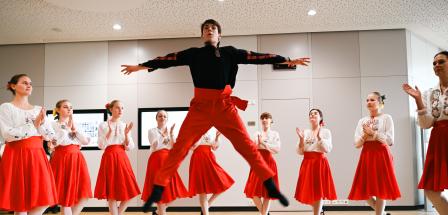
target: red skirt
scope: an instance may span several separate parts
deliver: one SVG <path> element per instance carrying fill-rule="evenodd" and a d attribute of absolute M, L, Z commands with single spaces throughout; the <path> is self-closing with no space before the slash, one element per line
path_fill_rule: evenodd
<path fill-rule="evenodd" d="M 55 183 L 52 171 L 46 155 L 43 148 L 42 136 L 34 136 L 26 139 L 6 143 L 2 159 L 0 163 L 0 209 L 8 211 L 22 212 L 29 211 L 37 207 L 53 205 L 57 204 L 57 192 L 55 187 Z"/>
<path fill-rule="evenodd" d="M 162 165 L 168 157 L 169 151 L 168 149 L 164 149 L 153 152 L 148 159 L 144 188 L 141 198 L 143 201 L 147 201 L 149 197 L 152 192 L 152 190 L 154 183 L 155 176 L 158 172 Z M 187 190 L 185 186 L 182 181 L 182 180 L 177 171 L 176 172 L 173 177 L 169 181 L 169 185 L 165 186 L 163 191 L 162 198 L 158 203 L 168 203 L 178 198 L 192 197 Z"/>
<path fill-rule="evenodd" d="M 366 200 L 374 196 L 381 199 L 388 200 L 395 200 L 401 196 L 398 184 L 395 175 L 395 171 L 393 165 L 393 158 L 388 146 L 378 141 L 368 141 L 364 143 L 351 189 L 348 199 L 353 200 Z"/>
<path fill-rule="evenodd" d="M 252 168 L 251 168 L 246 185 L 244 191 L 244 192 L 248 198 L 259 197 L 265 198 L 274 199 L 274 198 L 269 197 L 268 193 L 263 184 L 264 181 L 259 178 L 253 170 Z M 274 182 L 278 189 L 279 189 L 279 187 L 278 172 L 276 163 L 270 151 L 269 151 L 265 149 L 258 149 L 258 150 L 270 169 L 276 174 L 273 177 Z"/>
<path fill-rule="evenodd" d="M 304 152 L 304 159 L 301 165 L 295 193 L 295 199 L 300 202 L 306 204 L 312 204 L 317 201 L 322 199 L 333 200 L 337 199 L 337 197 L 333 180 L 329 164 L 327 159 L 324 153 L 318 152 Z"/>
<path fill-rule="evenodd" d="M 90 178 L 86 162 L 80 150 L 80 145 L 69 145 L 65 146 L 57 146 L 50 161 L 51 166 L 55 177 L 56 189 L 58 193 L 58 204 L 65 207 L 71 207 L 77 204 L 81 198 L 92 198 L 92 195 Z"/>
<path fill-rule="evenodd" d="M 136 196 L 140 194 L 140 190 L 136 181 L 136 179 L 123 145 L 111 145 L 106 148 L 101 160 L 100 168 L 98 174 L 97 180 L 94 193 L 94 197 L 98 199 L 105 199 L 110 200 L 125 201 L 131 199 Z"/>
<path fill-rule="evenodd" d="M 207 145 L 199 145 L 194 151 L 191 157 L 189 169 L 189 190 L 192 195 L 200 194 L 204 193 L 208 194 L 213 193 L 213 194 L 222 193 L 233 185 L 234 181 L 231 176 L 227 174 L 217 162 L 214 154 L 211 150 L 211 146 Z"/>
<path fill-rule="evenodd" d="M 429 143 L 424 166 L 423 174 L 417 187 L 420 189 L 432 190 L 437 192 L 441 192 L 445 189 L 448 189 L 448 120 L 443 120 L 435 123 L 431 132 Z"/>

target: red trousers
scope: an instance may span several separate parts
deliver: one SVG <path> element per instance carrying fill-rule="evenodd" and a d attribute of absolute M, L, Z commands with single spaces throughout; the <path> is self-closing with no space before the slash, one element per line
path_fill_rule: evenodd
<path fill-rule="evenodd" d="M 233 145 L 237 152 L 241 154 L 258 176 L 263 181 L 274 176 L 274 172 L 270 169 L 258 151 L 257 147 L 248 134 L 243 122 L 239 116 L 236 107 L 244 110 L 247 105 L 247 101 L 243 101 L 236 97 L 230 96 L 232 92 L 230 86 L 226 86 L 223 90 L 207 89 L 195 88 L 195 94 L 190 104 L 189 111 L 180 129 L 176 142 L 170 152 L 167 159 L 156 176 L 154 184 L 164 186 L 169 185 L 169 179 L 174 175 L 180 164 L 187 154 L 192 145 L 199 140 L 201 136 L 213 126 L 223 134 Z"/>

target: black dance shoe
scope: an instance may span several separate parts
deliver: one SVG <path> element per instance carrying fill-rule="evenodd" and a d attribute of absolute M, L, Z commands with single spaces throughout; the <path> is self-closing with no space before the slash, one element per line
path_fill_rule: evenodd
<path fill-rule="evenodd" d="M 150 211 L 152 204 L 161 200 L 164 187 L 159 185 L 154 185 L 153 188 L 152 192 L 150 196 L 143 206 L 143 212 L 147 213 Z"/>
<path fill-rule="evenodd" d="M 275 184 L 272 177 L 263 182 L 264 186 L 266 189 L 270 197 L 278 199 L 281 204 L 286 207 L 287 206 L 289 205 L 289 201 L 288 200 L 278 189 Z"/>

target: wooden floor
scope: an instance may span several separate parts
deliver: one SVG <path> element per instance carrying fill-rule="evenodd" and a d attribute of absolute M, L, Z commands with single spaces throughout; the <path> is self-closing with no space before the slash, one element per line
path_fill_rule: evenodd
<path fill-rule="evenodd" d="M 374 215 L 374 211 L 327 211 L 324 215 Z M 391 215 L 436 215 L 439 213 L 434 212 L 412 211 L 390 211 Z M 210 215 L 257 215 L 260 213 L 254 212 L 211 212 Z M 270 212 L 271 215 L 311 215 L 311 212 Z M 199 212 L 169 212 L 166 214 L 173 215 L 199 215 Z M 87 213 L 82 213 L 82 215 L 109 215 L 105 212 L 85 212 Z M 141 215 L 144 213 L 138 212 L 127 212 L 126 215 Z M 150 215 L 151 213 L 146 214 Z"/>

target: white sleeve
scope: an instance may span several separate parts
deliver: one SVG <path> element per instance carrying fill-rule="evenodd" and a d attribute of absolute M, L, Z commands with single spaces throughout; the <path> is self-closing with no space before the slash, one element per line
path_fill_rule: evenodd
<path fill-rule="evenodd" d="M 1 147 L 5 142 L 2 136 L 0 135 L 0 150 L 1 148 Z M 1 135 L 1 131 L 0 132 Z M 1 129 L 1 126 L 0 128 Z"/>
<path fill-rule="evenodd" d="M 332 150 L 332 137 L 331 133 L 329 129 L 321 129 L 320 133 L 321 137 L 320 135 L 321 140 L 319 142 L 318 140 L 318 145 L 323 152 L 328 153 Z"/>
<path fill-rule="evenodd" d="M 152 142 L 151 142 L 153 138 L 152 135 L 153 137 L 151 129 L 148 129 L 148 133 L 147 131 L 148 137 L 147 135 L 148 139 L 148 143 L 150 147 L 152 146 Z"/>
<path fill-rule="evenodd" d="M 46 115 L 45 118 L 44 123 L 40 126 L 39 126 L 37 130 L 40 135 L 42 135 L 42 136 L 46 141 L 50 141 L 56 138 L 55 133 L 55 132 L 52 127 L 51 122 L 47 119 Z"/>
<path fill-rule="evenodd" d="M 126 146 L 125 147 L 126 150 L 132 150 L 135 146 L 135 144 L 132 137 L 131 132 L 129 132 L 127 136 L 128 140 L 128 145 Z"/>
<path fill-rule="evenodd" d="M 104 149 L 106 148 L 108 144 L 107 143 L 106 135 L 109 129 L 107 125 L 107 122 L 104 122 L 100 124 L 98 130 L 98 146 L 100 149 Z"/>
<path fill-rule="evenodd" d="M 79 141 L 80 145 L 87 145 L 89 144 L 91 139 L 90 138 L 90 137 L 83 132 L 79 130 L 77 130 L 76 133 L 76 137 Z M 78 126 L 77 128 L 79 128 Z"/>
<path fill-rule="evenodd" d="M 296 148 L 296 152 L 300 155 L 304 155 L 304 148 L 300 148 L 300 138 L 298 138 L 298 140 Z"/>
<path fill-rule="evenodd" d="M 393 145 L 394 141 L 394 126 L 393 121 L 391 116 L 387 114 L 385 114 L 383 118 L 384 122 L 383 121 L 383 126 L 384 130 L 379 129 L 377 132 L 376 139 L 381 142 L 390 146 Z"/>
<path fill-rule="evenodd" d="M 217 150 L 219 148 L 221 141 L 220 139 L 222 138 L 220 137 L 222 134 L 216 139 L 216 134 L 215 137 L 213 137 L 212 149 L 215 150 Z"/>
<path fill-rule="evenodd" d="M 356 128 L 354 138 L 355 142 L 355 146 L 360 146 L 364 143 L 364 139 L 362 137 L 364 133 L 363 130 L 363 118 L 358 121 L 358 124 Z"/>
<path fill-rule="evenodd" d="M 65 135 L 63 131 L 59 128 L 57 127 L 59 127 L 57 123 L 58 122 L 52 122 L 52 127 L 55 132 L 56 146 L 60 144 L 63 140 L 65 137 Z"/>
<path fill-rule="evenodd" d="M 430 89 L 423 94 L 423 98 L 422 98 L 424 106 L 425 107 L 421 110 L 417 110 L 418 115 L 417 117 L 419 126 L 424 129 L 426 129 L 432 127 L 435 120 L 431 113 L 432 111 L 432 105 L 430 99 L 432 93 L 432 89 Z"/>
<path fill-rule="evenodd" d="M 155 150 L 157 147 L 158 142 L 157 142 L 156 138 L 157 138 L 154 132 L 153 133 L 153 129 L 149 129 L 148 132 L 148 140 L 150 148 L 150 150 L 151 152 Z"/>
<path fill-rule="evenodd" d="M 32 121 L 31 120 L 24 123 L 18 126 L 14 127 L 13 126 L 12 122 L 14 117 L 11 110 L 7 105 L 4 104 L 0 106 L 0 121 L 1 133 L 4 140 L 8 142 L 15 141 L 28 138 L 31 134 L 35 133 L 36 129 Z"/>

